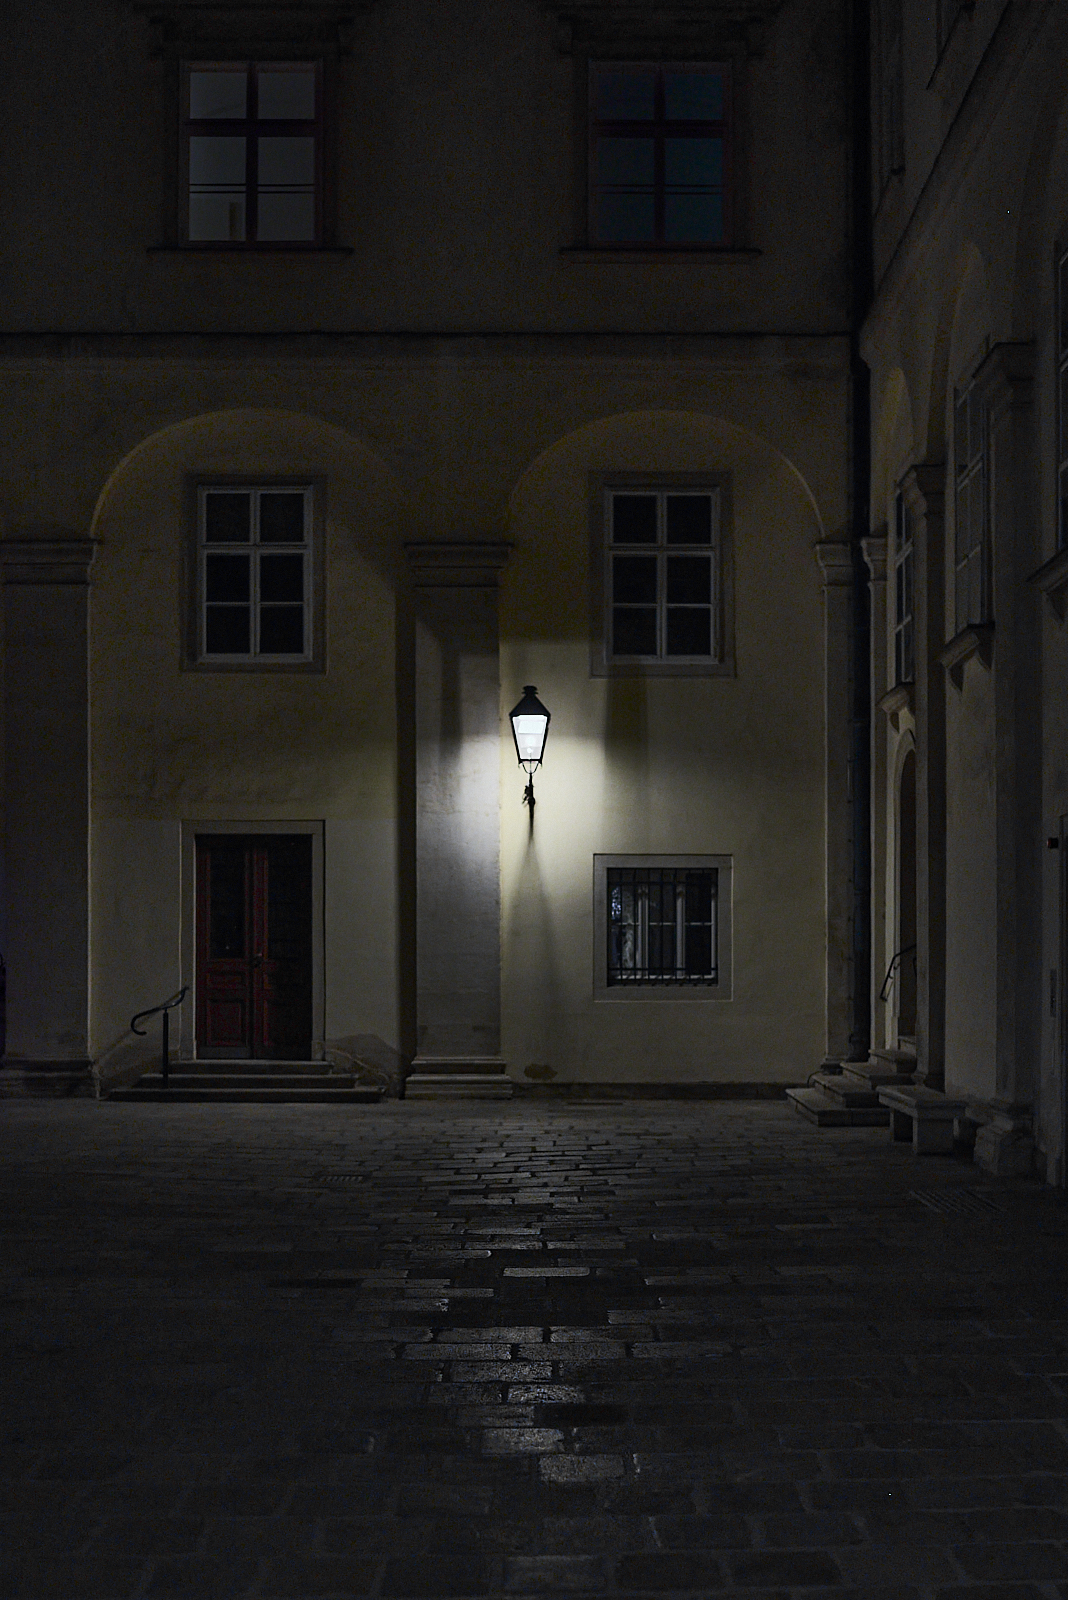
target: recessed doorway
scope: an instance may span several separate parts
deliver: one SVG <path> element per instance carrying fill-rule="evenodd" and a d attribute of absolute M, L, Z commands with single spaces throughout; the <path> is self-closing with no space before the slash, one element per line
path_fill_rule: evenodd
<path fill-rule="evenodd" d="M 312 838 L 307 834 L 219 834 L 196 835 L 196 1055 L 208 1059 L 232 1058 L 310 1060 L 313 1034 L 312 1003 Z"/>

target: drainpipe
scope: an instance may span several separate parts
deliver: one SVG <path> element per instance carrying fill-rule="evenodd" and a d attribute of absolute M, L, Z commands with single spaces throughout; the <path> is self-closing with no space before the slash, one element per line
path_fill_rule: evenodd
<path fill-rule="evenodd" d="M 870 462 L 870 372 L 860 353 L 860 333 L 872 299 L 870 60 L 870 0 L 850 0 L 851 163 L 851 333 L 850 337 L 851 537 L 853 571 L 851 783 L 853 836 L 853 914 L 850 1059 L 867 1061 L 871 1045 L 871 832 L 870 762 L 872 723 L 870 684 L 870 605 L 868 573 L 861 542 L 869 534 Z"/>

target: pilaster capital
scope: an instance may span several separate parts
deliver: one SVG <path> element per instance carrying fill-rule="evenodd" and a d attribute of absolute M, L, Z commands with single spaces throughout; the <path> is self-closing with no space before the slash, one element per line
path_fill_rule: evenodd
<path fill-rule="evenodd" d="M 820 568 L 822 584 L 826 588 L 851 586 L 853 581 L 853 567 L 852 550 L 850 544 L 844 541 L 823 540 L 816 543 L 813 549 Z"/>
<path fill-rule="evenodd" d="M 873 584 L 885 582 L 887 574 L 887 555 L 888 541 L 885 535 L 862 537 L 861 547 L 870 575 L 870 580 Z"/>
<path fill-rule="evenodd" d="M 917 518 L 941 520 L 944 512 L 946 466 L 944 462 L 922 462 L 911 465 L 900 481 L 901 490 L 908 511 Z"/>
<path fill-rule="evenodd" d="M 0 578 L 4 585 L 87 585 L 90 581 L 90 570 L 98 542 L 90 538 L 69 534 L 64 530 L 44 530 L 19 537 L 8 536 L 0 539 Z"/>
<path fill-rule="evenodd" d="M 994 345 L 977 370 L 973 380 L 977 392 L 985 403 L 989 417 L 995 421 L 1006 409 L 1031 405 L 1035 362 L 1035 341 L 1003 342 Z"/>
<path fill-rule="evenodd" d="M 509 543 L 488 541 L 407 542 L 404 547 L 411 571 L 413 585 L 417 588 L 497 588 L 501 571 L 509 559 L 512 547 Z"/>

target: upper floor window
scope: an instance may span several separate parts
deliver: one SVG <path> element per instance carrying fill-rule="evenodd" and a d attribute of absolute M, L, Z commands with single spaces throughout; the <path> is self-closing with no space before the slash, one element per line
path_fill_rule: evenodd
<path fill-rule="evenodd" d="M 700 486 L 617 486 L 605 490 L 603 562 L 604 582 L 604 659 L 606 663 L 698 671 L 725 660 L 723 613 L 721 488 L 707 483 Z"/>
<path fill-rule="evenodd" d="M 893 551 L 895 594 L 894 629 L 894 685 L 914 682 L 915 676 L 913 540 L 911 519 L 901 490 L 895 496 L 894 547 Z"/>
<path fill-rule="evenodd" d="M 955 631 L 989 619 L 989 518 L 987 492 L 987 426 L 986 409 L 974 381 L 956 392 L 954 418 L 955 493 L 954 498 L 955 537 Z"/>
<path fill-rule="evenodd" d="M 730 241 L 730 77 L 727 65 L 602 63 L 591 66 L 590 93 L 589 235 L 591 244 L 668 249 L 725 246 Z"/>
<path fill-rule="evenodd" d="M 185 239 L 191 243 L 246 247 L 320 243 L 322 236 L 322 89 L 319 62 L 235 62 L 187 62 L 183 75 L 185 195 Z"/>
<path fill-rule="evenodd" d="M 262 484 L 217 483 L 198 486 L 194 631 L 196 664 L 215 667 L 313 667 L 321 657 L 321 619 L 317 619 L 315 600 L 322 587 L 315 560 L 314 495 L 312 485 L 284 483 Z"/>
<path fill-rule="evenodd" d="M 1057 398 L 1058 458 L 1058 549 L 1068 548 L 1068 251 L 1060 257 L 1058 266 L 1057 301 L 1057 345 L 1058 375 Z"/>

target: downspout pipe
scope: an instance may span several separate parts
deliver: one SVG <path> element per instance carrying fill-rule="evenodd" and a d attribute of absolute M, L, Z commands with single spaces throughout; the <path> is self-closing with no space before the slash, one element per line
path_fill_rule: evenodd
<path fill-rule="evenodd" d="M 850 486 L 851 498 L 850 537 L 853 565 L 851 783 L 853 840 L 853 890 L 850 1060 L 867 1060 L 871 1049 L 871 794 L 870 789 L 872 722 L 870 671 L 870 590 L 862 543 L 869 531 L 870 503 L 870 372 L 860 350 L 861 331 L 873 297 L 871 201 L 870 0 L 850 0 L 849 82 L 851 87 L 850 366 Z"/>

